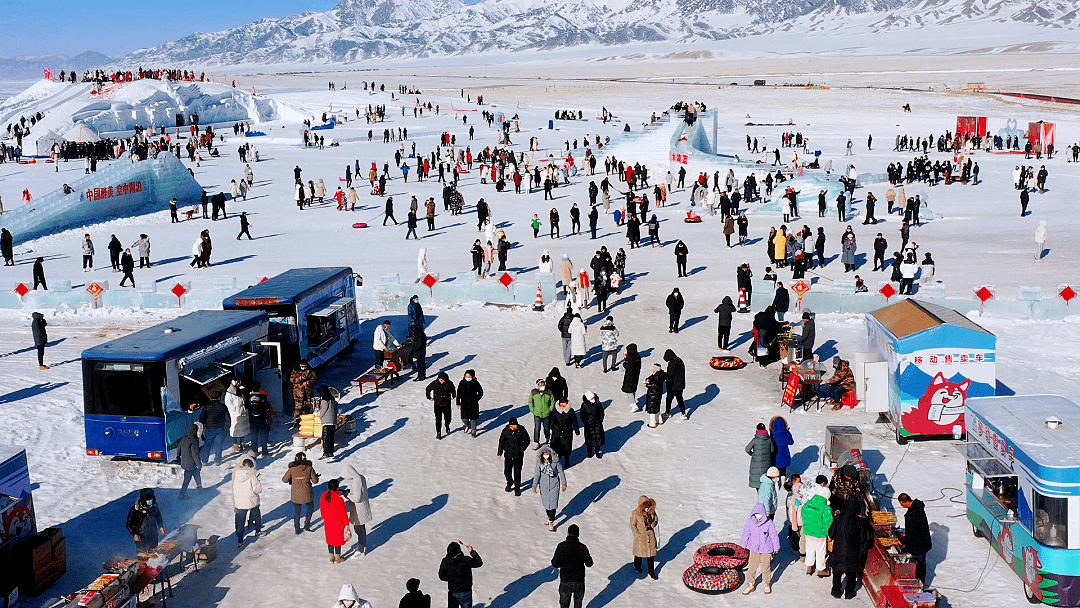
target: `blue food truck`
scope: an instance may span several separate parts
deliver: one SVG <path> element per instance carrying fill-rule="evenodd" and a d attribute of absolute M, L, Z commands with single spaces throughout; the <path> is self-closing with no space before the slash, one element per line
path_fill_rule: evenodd
<path fill-rule="evenodd" d="M 355 275 L 350 267 L 294 268 L 248 288 L 224 300 L 224 310 L 259 310 L 268 314 L 270 331 L 267 347 L 271 352 L 271 366 L 260 380 L 275 405 L 291 400 L 291 391 L 281 391 L 290 373 L 301 359 L 306 359 L 313 368 L 319 368 L 343 352 L 348 352 L 359 338 L 360 328 L 355 299 Z"/>
<path fill-rule="evenodd" d="M 269 327 L 267 314 L 259 311 L 198 311 L 82 351 L 86 451 L 88 455 L 117 456 L 156 461 L 173 461 L 176 456 L 175 445 L 197 418 L 199 408 L 220 395 L 227 388 L 229 377 L 237 377 L 247 384 L 256 379 L 259 371 L 270 366 L 270 353 L 266 346 Z"/>
<path fill-rule="evenodd" d="M 972 398 L 966 401 L 968 442 L 959 446 L 967 459 L 966 490 L 967 515 L 976 536 L 985 538 L 1022 582 L 1025 595 L 1030 602 L 1061 606 L 1080 606 L 1080 406 L 1055 394 Z"/>

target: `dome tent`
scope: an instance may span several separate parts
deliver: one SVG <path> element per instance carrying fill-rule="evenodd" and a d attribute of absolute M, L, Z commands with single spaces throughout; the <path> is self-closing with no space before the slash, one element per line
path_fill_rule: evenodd
<path fill-rule="evenodd" d="M 36 145 L 37 156 L 42 156 L 46 157 L 50 155 L 52 148 L 55 143 L 63 143 L 65 138 L 54 132 L 47 132 L 39 137 L 37 140 Z"/>
<path fill-rule="evenodd" d="M 80 122 L 74 125 L 64 136 L 64 140 L 68 141 L 81 143 L 86 142 L 97 142 L 101 140 L 98 133 L 84 123 Z"/>

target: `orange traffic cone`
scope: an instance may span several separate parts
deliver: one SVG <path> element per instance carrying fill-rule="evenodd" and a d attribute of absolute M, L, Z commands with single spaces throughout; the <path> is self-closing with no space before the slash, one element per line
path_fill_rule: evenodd
<path fill-rule="evenodd" d="M 542 296 L 542 287 L 539 282 L 535 301 L 534 305 L 533 310 L 540 312 L 544 310 L 544 306 Z"/>
<path fill-rule="evenodd" d="M 739 295 L 738 312 L 743 313 L 749 312 L 748 306 L 746 298 L 746 293 L 744 289 L 739 289 Z"/>

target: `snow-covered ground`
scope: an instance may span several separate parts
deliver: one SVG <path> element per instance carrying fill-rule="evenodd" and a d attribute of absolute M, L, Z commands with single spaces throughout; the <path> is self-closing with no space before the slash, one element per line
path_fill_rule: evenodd
<path fill-rule="evenodd" d="M 328 605 L 347 581 L 377 608 L 395 605 L 408 577 L 419 577 L 437 605 L 444 600 L 436 572 L 447 543 L 458 538 L 476 547 L 486 564 L 476 572 L 475 601 L 485 606 L 548 606 L 557 600 L 557 576 L 547 564 L 567 524 L 577 523 L 597 562 L 587 577 L 589 606 L 811 605 L 828 597 L 827 583 L 807 579 L 786 547 L 778 557 L 773 595 L 706 597 L 685 590 L 680 578 L 699 544 L 737 540 L 756 496 L 747 486 L 748 457 L 742 452 L 756 424 L 782 412 L 776 366 L 721 373 L 707 367 L 715 347 L 713 310 L 723 295 L 735 294 L 735 266 L 748 260 L 759 276 L 767 260 L 762 238 L 781 218 L 750 208 L 751 246 L 732 252 L 723 245 L 719 221 L 683 224 L 689 191 L 673 192 L 674 205 L 657 210 L 666 247 L 627 251 L 631 286 L 610 302 L 623 344 L 638 343 L 646 368 L 670 347 L 686 360 L 690 417 L 650 429 L 621 402 L 621 375 L 601 372 L 596 309 L 590 320 L 590 359 L 582 370 L 561 367 L 555 310 L 540 314 L 481 306 L 429 307 L 429 376 L 445 369 L 456 382 L 470 368 L 485 388 L 479 438 L 456 433 L 436 442 L 422 384 L 407 381 L 377 397 L 345 393 L 344 410 L 360 420 L 358 434 L 344 442 L 337 463 L 315 463 L 325 482 L 351 463 L 369 478 L 374 516 L 368 556 L 328 565 L 321 531 L 293 536 L 287 486 L 279 481 L 290 455 L 283 426 L 274 430 L 281 448 L 263 462 L 263 512 L 270 534 L 240 551 L 225 537 L 217 565 L 187 577 L 170 601 L 179 606 Z M 350 74 L 348 90 L 326 91 L 326 75 L 258 76 L 258 93 L 314 114 L 330 107 L 354 118 L 324 135 L 330 140 L 376 134 L 376 140 L 320 150 L 298 147 L 298 122 L 268 122 L 268 138 L 227 138 L 218 157 L 191 169 L 212 194 L 244 174 L 235 149 L 247 140 L 258 147 L 262 161 L 252 165 L 256 186 L 247 202 L 229 203 L 230 220 L 169 223 L 167 211 L 89 226 L 98 251 L 95 273 L 80 272 L 79 229 L 16 245 L 17 266 L 0 269 L 3 285 L 30 280 L 31 260 L 43 255 L 49 280 L 112 279 L 105 246 L 114 232 L 126 246 L 148 232 L 155 266 L 135 273 L 139 282 L 209 281 L 215 277 L 237 277 L 242 285 L 295 266 L 348 264 L 366 278 L 392 272 L 412 280 L 418 247 L 427 247 L 430 270 L 448 276 L 469 269 L 475 201 L 483 196 L 512 241 L 509 268 L 532 271 L 545 248 L 586 268 L 594 249 L 627 247 L 610 217 L 601 217 L 599 244 L 581 236 L 533 239 L 527 222 L 538 213 L 547 233 L 547 211 L 557 205 L 567 236 L 571 203 L 587 208 L 587 178 L 577 177 L 545 204 L 540 194 L 497 193 L 473 172 L 463 176 L 466 215 L 439 215 L 435 233 L 420 225 L 421 242 L 404 241 L 405 226 L 380 226 L 383 200 L 362 193 L 356 212 L 338 212 L 329 203 L 297 211 L 291 189 L 293 166 L 334 192 L 347 164 L 391 161 L 398 143 L 381 144 L 382 128 L 408 127 L 421 154 L 429 153 L 444 130 L 476 152 L 496 140 L 458 88 L 483 93 L 494 111 L 520 115 L 521 133 L 512 134 L 516 151 L 537 135 L 547 157 L 569 139 L 617 136 L 623 124 L 604 125 L 592 118 L 602 105 L 639 130 L 643 121 L 681 99 L 700 100 L 720 110 L 722 152 L 743 151 L 746 133 L 778 145 L 781 127 L 744 127 L 744 123 L 785 123 L 789 120 L 841 168 L 847 160 L 867 174 L 913 155 L 890 151 L 895 133 L 926 136 L 954 128 L 956 115 L 987 115 L 995 133 L 1008 119 L 1056 121 L 1059 147 L 1077 140 L 1080 122 L 1068 109 L 979 95 L 858 90 L 755 89 L 615 82 L 455 80 L 449 76 L 388 78 L 365 72 L 389 91 L 370 96 Z M 83 349 L 168 318 L 177 311 L 45 311 L 50 324 L 49 372 L 36 370 L 27 311 L 0 311 L 0 416 L 10 443 L 27 446 L 40 526 L 62 525 L 70 542 L 69 571 L 54 592 L 73 592 L 98 574 L 103 558 L 134 550 L 122 521 L 140 487 L 158 487 L 167 525 L 195 522 L 203 535 L 232 533 L 229 462 L 203 470 L 211 491 L 185 503 L 176 500 L 181 478 L 172 467 L 100 461 L 83 455 L 79 354 Z M 1080 170 L 1060 156 L 1045 162 L 1050 173 L 1047 194 L 1032 194 L 1031 215 L 1021 219 L 1010 173 L 1023 156 L 977 154 L 982 184 L 932 188 L 933 209 L 944 217 L 912 231 L 921 251 L 932 251 L 950 295 L 967 296 L 973 284 L 994 283 L 1002 297 L 1013 297 L 1019 285 L 1039 285 L 1049 295 L 1060 282 L 1075 282 L 1080 255 L 1064 238 L 1078 228 L 1071 192 Z M 970 531 L 961 505 L 946 499 L 963 486 L 963 461 L 947 441 L 899 446 L 874 416 L 859 410 L 800 412 L 788 416 L 795 438 L 793 472 L 813 467 L 828 424 L 857 424 L 883 493 L 907 492 L 926 501 L 934 538 L 929 577 L 951 606 L 1012 607 L 1023 601 L 1020 583 Z M 532 429 L 524 404 L 529 389 L 556 364 L 565 371 L 575 407 L 585 389 L 596 391 L 607 406 L 607 456 L 582 462 L 583 450 L 576 451 L 557 533 L 545 532 L 539 499 L 530 492 L 517 499 L 503 492 L 502 467 L 494 458 L 499 429 L 515 414 Z M 977 320 L 998 336 L 998 379 L 1015 393 L 1053 392 L 1080 399 L 1076 321 L 1040 322 L 984 317 Z M 661 520 L 660 581 L 638 580 L 632 571 L 629 517 L 641 493 L 657 498 Z M 0 194 L 11 209 L 24 187 L 39 196 L 83 174 L 82 163 L 62 163 L 57 174 L 51 165 L 0 165 Z M 861 317 L 819 315 L 819 354 L 849 357 L 865 346 Z M 666 167 L 670 126 L 604 150 L 620 159 Z M 398 83 L 435 88 L 419 98 L 440 104 L 440 114 L 415 118 L 390 97 Z M 404 222 L 410 197 L 440 199 L 438 182 L 405 183 L 391 170 L 397 219 Z M 372 361 L 365 342 L 356 353 L 325 372 L 322 380 L 341 389 Z M 186 265 L 192 240 L 206 227 L 215 236 L 214 267 L 197 271 Z M 688 301 L 678 336 L 663 332 L 664 297 L 678 286 Z M 831 258 L 846 224 L 812 214 L 813 199 L 803 193 L 804 225 L 826 227 Z M 899 244 L 895 215 L 875 227 L 860 225 L 851 219 L 864 253 L 878 231 Z M 689 245 L 691 277 L 676 279 L 671 245 L 680 238 Z M 388 104 L 388 123 L 368 126 L 352 110 L 370 104 Z M 1034 260 L 1034 229 L 1040 219 L 1048 219 L 1051 238 L 1045 260 Z M 556 122 L 557 131 L 545 130 L 554 109 L 582 108 L 589 122 Z M 234 241 L 238 212 L 248 211 L 256 241 Z M 734 328 L 743 353 L 751 319 L 740 316 Z M 844 275 L 837 257 L 822 271 L 822 282 Z M 395 335 L 404 338 L 404 318 L 393 314 Z M 477 133 L 472 143 L 460 121 L 464 114 Z M 855 142 L 855 157 L 842 156 L 848 137 Z M 861 213 L 865 189 L 858 190 L 855 208 Z M 866 150 L 866 134 L 874 134 L 874 150 Z M 884 203 L 883 186 L 869 188 Z"/>

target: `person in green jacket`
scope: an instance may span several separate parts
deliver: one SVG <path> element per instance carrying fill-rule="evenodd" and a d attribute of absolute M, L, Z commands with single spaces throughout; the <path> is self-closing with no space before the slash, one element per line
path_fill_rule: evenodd
<path fill-rule="evenodd" d="M 534 239 L 539 237 L 538 236 L 541 225 L 541 222 L 538 217 L 538 215 L 534 214 L 534 217 L 530 223 L 530 227 L 531 226 L 534 233 Z"/>
<path fill-rule="evenodd" d="M 531 391 L 528 402 L 529 408 L 534 420 L 534 430 L 533 437 L 536 442 L 532 445 L 534 450 L 538 449 L 541 443 L 549 444 L 551 436 L 551 414 L 555 406 L 554 396 L 546 387 L 545 380 L 539 379 L 535 388 Z M 540 442 L 540 432 L 542 426 L 544 434 L 544 441 Z"/>
<path fill-rule="evenodd" d="M 833 514 L 828 502 L 830 491 L 826 486 L 828 482 L 824 475 L 818 475 L 812 487 L 806 488 L 806 495 L 812 496 L 799 510 L 806 550 L 804 561 L 807 568 L 807 575 L 813 575 L 816 565 L 819 577 L 830 576 L 826 564 L 826 551 L 828 533 L 833 520 Z"/>

